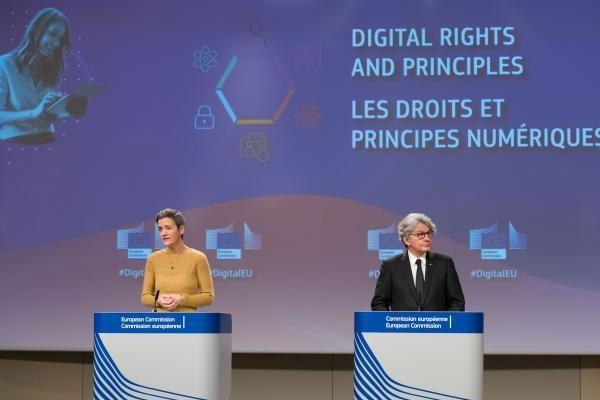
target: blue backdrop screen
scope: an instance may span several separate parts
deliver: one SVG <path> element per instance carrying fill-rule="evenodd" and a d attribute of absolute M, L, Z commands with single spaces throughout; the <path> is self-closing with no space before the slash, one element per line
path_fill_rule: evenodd
<path fill-rule="evenodd" d="M 598 22 L 600 7 L 597 2 L 485 1 L 234 1 L 108 1 L 98 2 L 59 1 L 46 3 L 67 15 L 71 45 L 60 80 L 60 91 L 90 95 L 84 116 L 56 119 L 51 141 L 3 136 L 0 144 L 0 349 L 91 349 L 93 311 L 144 311 L 139 299 L 146 257 L 161 247 L 153 222 L 154 213 L 165 207 L 181 209 L 186 217 L 186 243 L 208 255 L 215 283 L 215 303 L 204 311 L 233 313 L 233 350 L 247 352 L 352 352 L 353 311 L 368 309 L 382 260 L 403 250 L 395 236 L 395 223 L 414 210 L 430 215 L 438 227 L 433 250 L 453 256 L 465 293 L 467 310 L 485 312 L 486 353 L 599 353 L 597 306 L 600 302 L 600 274 L 594 254 L 600 233 L 599 191 L 596 184 L 600 146 Z M 0 12 L 0 52 L 7 57 L 19 45 L 32 18 L 43 7 L 36 1 L 7 1 Z M 1 64 L 0 119 L 16 109 L 10 72 Z"/>

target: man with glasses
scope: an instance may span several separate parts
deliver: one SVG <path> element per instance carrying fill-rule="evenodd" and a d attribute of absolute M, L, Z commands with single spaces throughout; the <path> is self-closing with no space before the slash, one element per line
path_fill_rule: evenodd
<path fill-rule="evenodd" d="M 453 261 L 450 257 L 430 251 L 436 227 L 430 218 L 424 214 L 416 213 L 410 213 L 398 225 L 399 240 L 404 244 L 406 250 L 401 254 L 393 257 L 383 262 L 371 304 L 372 311 L 465 311 L 465 302 L 463 292 Z"/>

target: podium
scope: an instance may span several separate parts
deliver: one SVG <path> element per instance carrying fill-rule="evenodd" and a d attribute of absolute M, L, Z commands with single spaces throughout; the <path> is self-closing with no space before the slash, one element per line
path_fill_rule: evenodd
<path fill-rule="evenodd" d="M 415 400 L 431 399 L 438 400 L 483 400 L 483 313 L 462 312 L 355 312 L 354 367 L 354 398 L 360 400 L 400 399 Z"/>
<path fill-rule="evenodd" d="M 230 314 L 210 313 L 94 313 L 94 378 L 93 389 L 94 399 L 184 399 L 229 400 L 231 385 L 231 342 L 232 322 Z"/>

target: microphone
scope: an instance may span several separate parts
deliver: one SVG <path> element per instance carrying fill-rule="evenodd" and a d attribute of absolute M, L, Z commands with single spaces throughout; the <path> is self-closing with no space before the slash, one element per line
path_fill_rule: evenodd
<path fill-rule="evenodd" d="M 155 294 L 154 301 L 154 307 L 153 312 L 157 312 L 157 301 L 159 297 L 160 290 L 157 290 Z"/>

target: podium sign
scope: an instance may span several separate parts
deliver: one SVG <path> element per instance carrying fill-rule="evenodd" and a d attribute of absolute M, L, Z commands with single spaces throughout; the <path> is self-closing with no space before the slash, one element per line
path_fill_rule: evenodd
<path fill-rule="evenodd" d="M 184 399 L 229 400 L 231 379 L 231 341 L 232 323 L 230 314 L 208 313 L 94 313 L 94 382 L 93 387 L 94 399 Z"/>
<path fill-rule="evenodd" d="M 427 399 L 442 400 L 483 400 L 483 314 L 468 312 L 355 312 L 354 398 L 362 400 L 398 399 L 419 400 Z"/>

